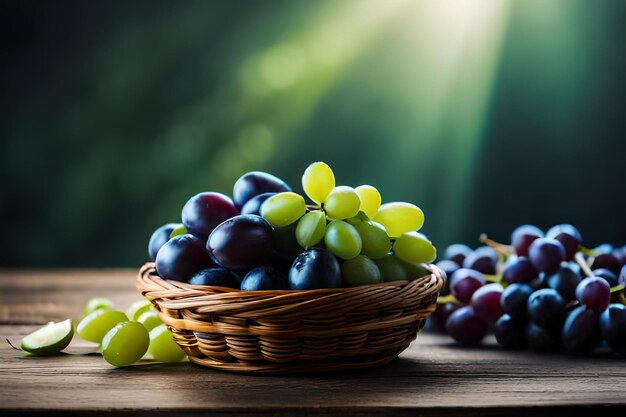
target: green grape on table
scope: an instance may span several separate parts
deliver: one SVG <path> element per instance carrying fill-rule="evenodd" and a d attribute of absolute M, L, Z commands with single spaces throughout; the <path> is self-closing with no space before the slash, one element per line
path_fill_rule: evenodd
<path fill-rule="evenodd" d="M 51 322 L 45 326 L 36 330 L 23 338 L 20 345 L 21 349 L 34 355 L 44 356 L 56 354 L 68 346 L 71 341 L 74 334 L 74 323 L 72 319 L 68 319 L 57 323 Z"/>
<path fill-rule="evenodd" d="M 143 313 L 152 309 L 152 305 L 147 299 L 142 299 L 132 303 L 126 312 L 127 317 L 131 320 L 136 321 Z"/>
<path fill-rule="evenodd" d="M 432 262 L 436 257 L 436 249 L 432 244 L 423 234 L 416 232 L 409 232 L 402 235 L 393 243 L 393 250 L 397 257 L 409 263 L 415 264 Z"/>
<path fill-rule="evenodd" d="M 269 224 L 274 227 L 283 227 L 292 224 L 305 214 L 306 210 L 306 204 L 303 197 L 293 192 L 282 192 L 268 198 L 261 206 L 261 216 L 266 219 Z"/>
<path fill-rule="evenodd" d="M 82 315 L 83 319 L 85 317 L 94 311 L 102 309 L 110 310 L 114 308 L 112 301 L 106 298 L 100 297 L 91 298 L 86 304 L 83 310 Z"/>
<path fill-rule="evenodd" d="M 305 214 L 299 221 L 295 232 L 297 243 L 305 249 L 308 249 L 321 241 L 324 237 L 326 230 L 326 217 L 323 211 L 316 210 Z"/>
<path fill-rule="evenodd" d="M 351 286 L 356 286 L 374 284 L 382 282 L 381 273 L 375 262 L 365 255 L 359 255 L 354 258 L 347 260 L 342 264 L 341 269 L 342 280 L 347 284 Z"/>
<path fill-rule="evenodd" d="M 302 177 L 302 185 L 305 192 L 311 200 L 320 205 L 326 201 L 326 199 L 335 186 L 335 178 L 332 170 L 328 165 L 323 162 L 315 162 L 308 166 Z"/>
<path fill-rule="evenodd" d="M 373 259 L 385 257 L 391 249 L 391 241 L 382 225 L 369 221 L 355 221 L 350 223 L 357 229 L 362 241 L 362 248 L 361 253 Z"/>
<path fill-rule="evenodd" d="M 101 348 L 104 359 L 109 363 L 115 366 L 120 367 L 129 366 L 136 362 L 146 353 L 150 341 L 148 332 L 142 324 L 135 321 L 125 321 L 119 323 L 107 332 L 103 339 Z"/>
<path fill-rule="evenodd" d="M 145 328 L 149 331 L 161 324 L 163 324 L 162 320 L 161 320 L 156 312 L 152 309 L 145 312 L 138 317 L 137 322 L 143 324 Z"/>
<path fill-rule="evenodd" d="M 80 338 L 89 341 L 97 343 L 101 343 L 104 336 L 107 332 L 121 322 L 128 321 L 128 317 L 123 312 L 115 310 L 96 310 L 81 320 L 77 327 L 77 332 Z"/>
<path fill-rule="evenodd" d="M 328 196 L 323 206 L 329 218 L 341 220 L 350 218 L 356 215 L 359 211 L 361 203 L 358 195 L 353 188 L 346 186 L 339 186 L 334 188 Z"/>
<path fill-rule="evenodd" d="M 424 220 L 424 215 L 421 209 L 413 204 L 402 202 L 387 203 L 382 205 L 372 220 L 384 226 L 389 236 L 393 238 L 399 237 L 405 233 L 419 230 L 423 226 Z"/>
<path fill-rule="evenodd" d="M 326 232 L 324 239 L 325 247 L 336 256 L 343 259 L 350 259 L 360 255 L 362 244 L 361 238 L 357 230 L 353 226 L 346 222 L 341 220 L 333 220 L 327 225 Z"/>
<path fill-rule="evenodd" d="M 148 349 L 148 354 L 152 356 L 155 360 L 163 362 L 176 362 L 180 361 L 186 357 L 185 353 L 176 343 L 173 339 L 172 335 L 165 324 L 161 324 L 150 331 L 149 337 L 150 341 Z"/>
<path fill-rule="evenodd" d="M 359 195 L 361 203 L 360 207 L 360 211 L 362 211 L 367 215 L 369 219 L 372 219 L 375 215 L 380 207 L 382 199 L 380 194 L 376 188 L 372 186 L 368 185 L 362 185 L 355 188 L 355 192 Z"/>
<path fill-rule="evenodd" d="M 403 261 L 399 260 L 397 257 L 390 253 L 383 257 L 378 259 L 374 260 L 380 271 L 382 280 L 385 282 L 409 280 L 410 277 L 409 272 L 404 265 Z"/>

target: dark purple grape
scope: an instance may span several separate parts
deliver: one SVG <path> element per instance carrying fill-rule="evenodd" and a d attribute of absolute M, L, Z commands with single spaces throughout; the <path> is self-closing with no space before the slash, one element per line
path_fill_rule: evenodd
<path fill-rule="evenodd" d="M 565 260 L 565 250 L 562 244 L 558 241 L 554 239 L 544 238 L 539 238 L 532 242 L 529 248 L 529 259 L 535 269 L 540 272 L 544 272 L 551 275 L 557 271 L 561 262 Z"/>
<path fill-rule="evenodd" d="M 477 316 L 469 305 L 460 308 L 452 313 L 449 317 L 446 323 L 446 332 L 458 343 L 465 346 L 478 345 L 482 340 L 487 332 L 488 326 L 487 322 Z"/>
<path fill-rule="evenodd" d="M 464 268 L 460 268 L 451 275 L 450 282 L 450 291 L 457 300 L 463 304 L 467 304 L 469 303 L 474 292 L 485 284 L 484 276 L 476 270 Z"/>
<path fill-rule="evenodd" d="M 522 225 L 515 229 L 512 234 L 511 239 L 511 244 L 515 249 L 518 256 L 528 256 L 528 251 L 529 247 L 534 240 L 544 237 L 544 233 L 536 227 L 531 225 Z"/>
<path fill-rule="evenodd" d="M 613 254 L 609 253 L 601 254 L 595 257 L 591 266 L 591 269 L 594 270 L 602 268 L 603 269 L 608 269 L 616 275 L 620 273 L 621 266 L 619 261 Z"/>
<path fill-rule="evenodd" d="M 565 313 L 566 303 L 562 296 L 555 290 L 550 288 L 546 288 L 533 292 L 529 297 L 527 303 L 527 311 L 530 319 L 537 324 L 543 327 L 555 327 L 561 325 Z"/>
<path fill-rule="evenodd" d="M 599 313 L 606 309 L 610 301 L 610 287 L 606 280 L 602 278 L 594 276 L 590 276 L 580 282 L 576 289 L 576 297 L 580 303 L 586 306 L 597 313 Z"/>
<path fill-rule="evenodd" d="M 227 220 L 216 227 L 209 237 L 207 243 L 207 248 L 219 265 L 231 269 L 240 269 L 253 267 L 265 264 L 270 258 L 274 249 L 274 240 L 272 228 L 266 220 L 259 216 L 251 215 L 238 215 Z"/>
<path fill-rule="evenodd" d="M 274 227 L 272 233 L 273 233 L 275 245 L 275 250 L 279 253 L 287 257 L 290 257 L 292 261 L 302 252 L 302 248 L 297 241 L 295 232 L 298 222 L 295 222 L 291 224 L 283 227 Z"/>
<path fill-rule="evenodd" d="M 626 265 L 624 265 L 621 270 L 620 274 L 618 278 L 618 285 L 622 285 L 626 284 Z"/>
<path fill-rule="evenodd" d="M 497 342 L 501 345 L 508 348 L 523 348 L 525 345 L 525 328 L 526 324 L 525 321 L 517 320 L 507 314 L 503 314 L 497 321 L 495 325 L 494 332 Z"/>
<path fill-rule="evenodd" d="M 626 305 L 614 303 L 609 305 L 600 315 L 599 324 L 602 336 L 609 344 L 614 351 L 623 355 L 626 355 Z"/>
<path fill-rule="evenodd" d="M 467 255 L 463 263 L 463 268 L 473 269 L 487 275 L 492 275 L 496 274 L 498 262 L 500 258 L 497 252 L 492 248 L 487 246 L 483 246 L 478 248 L 474 251 Z"/>
<path fill-rule="evenodd" d="M 150 238 L 148 247 L 148 251 L 150 258 L 154 261 L 159 250 L 170 238 L 172 231 L 176 228 L 183 225 L 176 223 L 168 223 L 156 229 L 152 234 Z"/>
<path fill-rule="evenodd" d="M 557 336 L 555 330 L 542 327 L 532 322 L 528 322 L 525 331 L 525 341 L 527 346 L 533 350 L 542 351 L 555 351 L 561 349 L 560 332 Z"/>
<path fill-rule="evenodd" d="M 472 249 L 466 245 L 462 244 L 452 244 L 445 249 L 444 255 L 444 259 L 449 260 L 455 262 L 459 266 L 463 265 L 465 259 L 472 251 Z"/>
<path fill-rule="evenodd" d="M 285 273 L 273 267 L 267 266 L 262 266 L 253 269 L 247 273 L 241 284 L 241 289 L 244 290 L 254 291 L 261 290 L 288 290 L 289 288 L 287 277 Z"/>
<path fill-rule="evenodd" d="M 448 317 L 455 311 L 461 307 L 457 304 L 451 303 L 445 303 L 443 304 L 438 304 L 436 308 L 431 317 L 436 329 L 441 332 L 445 332 L 446 324 Z"/>
<path fill-rule="evenodd" d="M 605 254 L 610 253 L 615 250 L 614 246 L 608 243 L 604 243 L 600 245 L 592 249 L 592 250 L 596 256 L 600 254 Z"/>
<path fill-rule="evenodd" d="M 558 240 L 563 246 L 565 250 L 565 258 L 569 261 L 573 260 L 576 252 L 577 252 L 582 241 L 582 237 L 577 228 L 569 224 L 562 224 L 550 228 L 546 233 L 546 237 Z"/>
<path fill-rule="evenodd" d="M 558 292 L 567 301 L 576 299 L 575 293 L 577 286 L 581 280 L 581 273 L 580 268 L 575 262 L 562 262 L 557 272 L 544 278 L 547 285 Z"/>
<path fill-rule="evenodd" d="M 253 172 L 248 172 L 239 178 L 234 185 L 233 192 L 233 199 L 236 207 L 241 208 L 251 199 L 261 194 L 268 193 L 276 193 L 292 191 L 290 187 L 282 180 L 275 176 L 264 172 L 255 171 Z"/>
<path fill-rule="evenodd" d="M 441 291 L 440 295 L 444 296 L 449 294 L 450 292 L 449 288 L 450 278 L 454 272 L 460 268 L 456 263 L 450 260 L 443 260 L 436 263 L 436 266 L 440 268 L 446 275 L 447 279 L 446 278 L 445 284 Z"/>
<path fill-rule="evenodd" d="M 482 319 L 490 323 L 495 323 L 504 313 L 503 309 L 500 302 L 503 290 L 503 287 L 498 283 L 492 283 L 483 286 L 474 292 L 471 298 L 471 304 L 475 314 Z"/>
<path fill-rule="evenodd" d="M 240 214 L 248 214 L 261 215 L 260 211 L 263 203 L 270 197 L 278 193 L 268 192 L 270 193 L 265 193 L 258 195 L 254 197 L 249 200 L 241 207 Z"/>
<path fill-rule="evenodd" d="M 327 288 L 338 288 L 342 286 L 340 265 L 337 259 L 332 253 L 324 249 L 315 248 L 305 251 L 297 256 L 290 270 L 288 279 L 290 288 L 294 290 L 303 290 Z"/>
<path fill-rule="evenodd" d="M 166 242 L 157 253 L 156 260 L 156 266 L 157 272 L 161 278 L 166 279 L 187 282 L 189 278 L 199 271 L 208 268 L 215 267 L 215 265 L 206 249 L 203 241 L 196 237 L 190 234 L 184 234 L 175 237 Z"/>
<path fill-rule="evenodd" d="M 189 279 L 189 284 L 196 285 L 216 286 L 239 289 L 240 288 L 241 280 L 237 274 L 225 268 L 210 268 L 198 272 Z"/>
<path fill-rule="evenodd" d="M 614 249 L 612 253 L 613 254 L 620 264 L 622 266 L 626 265 L 626 246 L 622 246 L 622 247 Z"/>
<path fill-rule="evenodd" d="M 597 314 L 592 310 L 584 306 L 578 306 L 569 313 L 565 321 L 562 332 L 562 343 L 564 347 L 568 352 L 581 354 L 591 352 L 601 341 Z"/>
<path fill-rule="evenodd" d="M 618 285 L 619 284 L 619 280 L 617 275 L 612 272 L 611 270 L 604 268 L 599 268 L 594 270 L 593 271 L 593 275 L 596 276 L 600 277 L 606 280 L 610 287 L 613 287 Z"/>
<path fill-rule="evenodd" d="M 230 198 L 222 194 L 214 192 L 204 192 L 196 195 L 189 199 L 182 209 L 182 222 L 188 232 L 205 241 L 217 225 L 239 213 Z"/>
<path fill-rule="evenodd" d="M 517 319 L 522 320 L 526 319 L 527 315 L 527 302 L 529 297 L 533 291 L 531 287 L 527 284 L 515 283 L 506 287 L 503 292 L 501 298 L 500 303 L 505 313 Z"/>
<path fill-rule="evenodd" d="M 529 283 L 539 275 L 533 267 L 528 258 L 520 256 L 508 263 L 505 267 L 502 274 L 502 281 L 507 284 L 518 283 Z"/>

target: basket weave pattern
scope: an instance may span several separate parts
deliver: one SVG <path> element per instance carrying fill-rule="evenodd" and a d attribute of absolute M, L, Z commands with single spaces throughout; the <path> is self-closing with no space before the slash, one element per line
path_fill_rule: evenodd
<path fill-rule="evenodd" d="M 216 369 L 254 374 L 329 371 L 363 368 L 382 365 L 391 361 L 408 347 L 436 307 L 436 301 L 446 276 L 435 266 L 430 266 L 432 274 L 410 282 L 400 281 L 349 288 L 296 291 L 247 291 L 218 287 L 192 285 L 180 282 L 163 280 L 156 273 L 153 263 L 147 263 L 140 269 L 136 283 L 137 288 L 157 309 L 161 318 L 172 332 L 174 339 L 194 363 Z"/>

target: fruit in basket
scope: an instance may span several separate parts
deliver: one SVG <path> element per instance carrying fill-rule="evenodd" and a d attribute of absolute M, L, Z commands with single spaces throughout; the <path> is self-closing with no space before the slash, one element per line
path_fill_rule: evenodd
<path fill-rule="evenodd" d="M 254 268 L 247 273 L 242 281 L 240 286 L 242 290 L 258 291 L 259 290 L 285 290 L 289 289 L 287 274 L 277 268 L 270 266 L 263 266 Z"/>
<path fill-rule="evenodd" d="M 77 330 L 79 337 L 85 340 L 97 343 L 101 343 L 105 334 L 119 323 L 128 321 L 128 317 L 123 312 L 115 310 L 96 310 L 84 318 L 78 323 Z"/>
<path fill-rule="evenodd" d="M 210 268 L 199 271 L 189 279 L 189 283 L 195 285 L 201 285 L 225 287 L 239 289 L 241 282 L 241 280 L 237 274 L 225 268 Z"/>
<path fill-rule="evenodd" d="M 401 261 L 392 254 L 390 253 L 385 256 L 374 261 L 378 267 L 381 274 L 381 279 L 385 282 L 409 280 L 409 273 Z"/>
<path fill-rule="evenodd" d="M 182 224 L 178 223 L 168 223 L 156 229 L 151 236 L 149 242 L 148 246 L 148 250 L 150 258 L 154 261 L 159 250 L 168 240 L 177 235 L 186 233 L 186 230 Z"/>
<path fill-rule="evenodd" d="M 118 367 L 122 367 L 131 365 L 140 359 L 147 351 L 150 340 L 148 332 L 142 323 L 134 321 L 124 321 L 116 325 L 105 334 L 102 340 L 102 353 L 105 360 L 109 363 Z"/>
<path fill-rule="evenodd" d="M 324 241 L 326 248 L 333 254 L 342 259 L 351 259 L 360 254 L 362 247 L 362 241 L 360 235 L 354 226 L 342 220 L 333 220 L 327 225 Z"/>
<path fill-rule="evenodd" d="M 272 192 L 273 193 L 290 192 L 292 188 L 279 178 L 268 173 L 257 171 L 249 172 L 241 176 L 235 183 L 233 189 L 233 199 L 234 203 L 238 208 L 242 208 L 245 204 L 253 198 L 259 195 Z"/>
<path fill-rule="evenodd" d="M 271 226 L 263 217 L 252 215 L 239 215 L 225 221 L 216 227 L 209 237 L 207 243 L 207 248 L 215 260 L 220 266 L 231 269 L 242 269 L 262 265 L 268 261 L 274 249 L 274 239 Z"/>
<path fill-rule="evenodd" d="M 365 213 L 369 219 L 373 218 L 378 211 L 381 205 L 382 200 L 381 196 L 379 192 L 375 187 L 368 185 L 362 185 L 355 188 L 355 191 L 359 197 L 360 201 L 360 206 L 359 210 Z"/>
<path fill-rule="evenodd" d="M 338 288 L 342 286 L 341 271 L 339 263 L 337 259 L 332 253 L 327 250 L 318 248 L 314 248 L 305 251 L 297 256 L 289 272 L 288 280 L 290 288 L 294 290 L 304 290 L 326 288 Z"/>
<path fill-rule="evenodd" d="M 368 257 L 363 255 L 358 256 L 346 261 L 341 265 L 341 273 L 343 282 L 351 286 L 356 286 L 374 284 L 382 282 L 381 272 L 375 262 Z"/>
<path fill-rule="evenodd" d="M 376 259 L 384 257 L 388 254 L 392 247 L 391 242 L 384 228 L 380 224 L 366 220 L 355 218 L 355 220 L 349 223 L 358 231 L 362 244 L 361 253 L 372 259 Z"/>
<path fill-rule="evenodd" d="M 295 232 L 296 241 L 302 248 L 307 249 L 319 243 L 323 239 L 326 232 L 326 228 L 327 226 L 325 214 L 321 211 L 311 211 L 303 216 L 298 222 Z"/>
<path fill-rule="evenodd" d="M 156 258 L 156 269 L 161 278 L 185 282 L 198 271 L 216 266 L 206 249 L 204 242 L 195 236 L 188 234 L 184 234 L 170 239 L 159 251 Z"/>
<path fill-rule="evenodd" d="M 33 355 L 45 356 L 57 354 L 68 346 L 72 339 L 74 334 L 74 323 L 72 319 L 68 319 L 57 323 L 51 322 L 43 327 L 36 330 L 23 338 L 20 345 L 21 349 Z"/>
<path fill-rule="evenodd" d="M 434 261 L 436 257 L 436 250 L 431 241 L 422 234 L 418 232 L 408 232 L 403 234 L 398 238 L 396 240 L 393 246 L 396 256 L 406 262 L 413 264 L 428 263 Z"/>
<path fill-rule="evenodd" d="M 386 230 L 390 237 L 395 238 L 402 236 L 405 233 L 417 231 L 424 225 L 424 214 L 420 208 L 410 203 L 402 202 L 392 202 L 381 205 L 378 211 L 372 220 L 382 225 Z"/>
<path fill-rule="evenodd" d="M 293 192 L 282 192 L 274 195 L 268 198 L 261 206 L 261 216 L 273 227 L 283 227 L 291 224 L 295 222 L 306 213 L 306 204 L 303 197 Z"/>
<path fill-rule="evenodd" d="M 268 193 L 264 193 L 256 196 L 249 200 L 241 207 L 240 214 L 248 214 L 261 215 L 261 207 L 266 200 L 271 197 L 278 193 L 270 192 Z"/>
<path fill-rule="evenodd" d="M 191 197 L 183 207 L 182 212 L 182 222 L 189 233 L 205 241 L 216 226 L 226 220 L 238 214 L 239 211 L 230 198 L 223 194 L 214 192 L 204 192 Z"/>
<path fill-rule="evenodd" d="M 176 362 L 180 361 L 186 357 L 185 353 L 175 342 L 172 335 L 168 329 L 163 323 L 153 329 L 149 333 L 149 344 L 147 350 L 148 354 L 152 356 L 156 360 L 162 362 Z"/>
<path fill-rule="evenodd" d="M 355 216 L 358 214 L 361 204 L 360 198 L 354 189 L 348 186 L 337 186 L 331 190 L 324 203 L 324 209 L 329 218 L 332 219 L 344 220 Z"/>
<path fill-rule="evenodd" d="M 307 167 L 302 177 L 302 186 L 307 196 L 314 202 L 320 205 L 326 201 L 326 199 L 335 186 L 335 179 L 333 171 L 328 165 L 323 162 L 315 162 Z"/>

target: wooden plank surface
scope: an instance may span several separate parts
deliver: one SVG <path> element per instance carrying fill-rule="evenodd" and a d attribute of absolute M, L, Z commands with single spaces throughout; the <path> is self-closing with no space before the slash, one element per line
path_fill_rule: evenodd
<path fill-rule="evenodd" d="M 392 364 L 376 369 L 328 375 L 273 377 L 245 376 L 214 371 L 185 362 L 177 364 L 155 364 L 146 361 L 129 368 L 117 369 L 110 366 L 98 355 L 92 353 L 96 346 L 75 338 L 63 356 L 45 358 L 29 357 L 0 342 L 0 415 L 147 415 L 190 416 L 211 414 L 220 415 L 435 415 L 564 415 L 599 407 L 604 415 L 617 415 L 626 411 L 626 360 L 607 357 L 583 357 L 502 350 L 491 339 L 481 348 L 465 349 L 454 346 L 447 337 L 422 332 L 414 343 Z M 141 299 L 134 289 L 135 270 L 62 271 L 6 271 L 0 271 L 0 335 L 18 343 L 23 336 L 45 322 L 70 317 L 78 319 L 84 302 L 95 296 L 109 297 L 124 310 L 132 301 Z"/>

